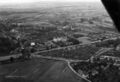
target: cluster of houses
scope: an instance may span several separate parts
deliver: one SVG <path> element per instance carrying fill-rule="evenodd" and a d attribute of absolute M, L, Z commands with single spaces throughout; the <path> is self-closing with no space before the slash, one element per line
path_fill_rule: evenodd
<path fill-rule="evenodd" d="M 68 41 L 68 38 L 66 37 L 55 37 L 57 38 L 53 38 L 53 40 L 42 43 L 39 43 L 31 42 L 31 45 L 34 45 L 37 51 L 49 50 L 50 49 L 62 47 L 72 45 L 73 43 Z"/>
<path fill-rule="evenodd" d="M 112 64 L 115 65 L 120 66 L 120 58 L 119 57 L 109 56 L 100 56 L 99 58 L 91 57 L 90 62 L 93 63 L 98 62 L 102 62 L 102 61 L 106 63 L 107 63 L 107 62 Z"/>

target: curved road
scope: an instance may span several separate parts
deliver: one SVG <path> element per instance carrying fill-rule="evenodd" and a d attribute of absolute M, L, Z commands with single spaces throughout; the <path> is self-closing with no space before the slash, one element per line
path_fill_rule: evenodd
<path fill-rule="evenodd" d="M 79 76 L 73 71 L 71 69 L 69 66 L 70 66 L 68 62 L 68 60 L 64 60 L 63 58 L 61 62 L 61 59 L 57 59 L 43 58 L 44 57 L 40 58 L 36 57 L 36 58 L 31 59 L 33 60 L 28 60 L 23 62 L 19 62 L 11 64 L 3 65 L 0 66 L 0 82 L 87 82 L 89 81 Z"/>
<path fill-rule="evenodd" d="M 74 69 L 70 66 L 70 62 L 72 61 L 77 62 L 84 61 L 82 60 L 67 60 L 63 58 L 47 57 L 42 56 L 38 55 L 35 54 L 39 53 L 41 52 L 37 52 L 31 55 L 33 56 L 32 60 L 30 60 L 22 62 L 18 62 L 10 64 L 4 65 L 0 65 L 0 82 L 90 82 L 90 81 L 84 78 L 74 71 Z M 0 61 L 6 60 L 10 58 L 10 57 L 14 57 L 16 58 L 20 56 L 22 54 L 17 54 L 19 55 L 13 55 L 4 57 L 0 57 Z M 105 49 L 101 50 L 95 53 L 98 55 L 100 55 L 100 54 L 105 52 L 109 50 L 110 49 Z M 77 46 L 79 45 L 74 45 L 72 46 L 67 46 L 70 47 Z M 97 43 L 95 42 L 94 42 L 92 43 Z M 53 51 L 51 50 L 50 50 L 48 51 Z M 66 48 L 65 46 L 64 48 Z M 58 47 L 57 49 L 59 49 Z"/>

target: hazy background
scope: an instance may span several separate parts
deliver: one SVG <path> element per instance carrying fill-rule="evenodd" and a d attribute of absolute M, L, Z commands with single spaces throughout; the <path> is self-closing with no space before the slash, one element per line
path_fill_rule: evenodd
<path fill-rule="evenodd" d="M 19 3 L 25 3 L 36 2 L 47 1 L 51 1 L 64 2 L 99 2 L 101 0 L 0 0 L 0 4 L 19 4 L 17 3 L 21 4 Z"/>
<path fill-rule="evenodd" d="M 95 3 L 99 4 L 97 3 L 101 4 L 101 1 L 100 3 L 101 0 L 0 0 L 0 9 L 3 8 L 1 9 L 6 8 L 20 8 L 18 9 L 23 8 L 31 8 L 35 7 L 33 8 L 40 6 L 44 7 L 48 5 L 52 6 L 56 6 L 56 3 L 59 3 L 57 5 L 65 4 L 66 3 L 71 3 L 69 4 L 74 3 L 79 3 L 81 5 L 80 3 L 85 3 L 83 2 L 88 3 Z"/>
<path fill-rule="evenodd" d="M 22 40 L 26 40 L 26 41 L 39 43 L 43 48 L 47 48 L 50 46 L 44 43 L 52 44 L 54 47 L 58 47 L 72 45 L 80 43 L 84 44 L 99 40 L 118 36 L 117 32 L 113 24 L 113 23 L 105 9 L 100 0 L 0 0 L 0 23 L 2 23 L 0 28 L 3 29 L 1 33 L 3 36 L 0 37 L 8 37 L 21 38 Z M 63 39 L 67 39 L 67 41 L 66 42 L 54 43 L 51 41 L 56 37 L 63 37 Z M 11 51 L 11 47 L 10 46 L 9 50 L 7 45 L 4 49 Z M 41 49 L 41 46 L 37 46 L 39 47 L 35 49 Z M 70 38 L 74 39 L 73 40 L 72 42 Z M 5 42 L 1 43 L 2 44 Z M 1 49 L 3 48 L 2 46 Z"/>

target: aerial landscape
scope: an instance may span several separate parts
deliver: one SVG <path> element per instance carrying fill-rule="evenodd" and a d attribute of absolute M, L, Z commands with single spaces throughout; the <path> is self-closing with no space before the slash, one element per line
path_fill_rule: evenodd
<path fill-rule="evenodd" d="M 57 2 L 36 2 L 27 4 L 11 5 L 0 5 L 0 82 L 120 82 L 120 39 L 120 35 L 115 26 L 112 20 L 102 4 L 103 3 L 97 2 Z M 27 51 L 22 51 L 23 49 L 27 49 Z M 27 55 L 24 56 L 24 53 L 27 53 Z"/>

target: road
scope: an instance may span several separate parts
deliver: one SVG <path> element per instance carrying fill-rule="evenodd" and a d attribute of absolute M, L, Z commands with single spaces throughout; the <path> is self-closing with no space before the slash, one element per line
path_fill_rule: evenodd
<path fill-rule="evenodd" d="M 51 59 L 49 58 L 37 57 L 30 60 L 23 62 L 19 62 L 7 65 L 0 66 L 0 82 L 91 82 L 82 77 L 77 75 L 74 71 L 71 70 L 71 67 L 68 61 L 66 63 L 66 60 L 62 61 L 58 59 L 53 58 Z"/>
<path fill-rule="evenodd" d="M 84 60 L 68 60 L 64 58 L 60 58 L 47 56 L 36 55 L 41 52 L 36 52 L 37 53 L 32 53 L 32 60 L 23 62 L 19 62 L 7 65 L 0 66 L 0 82 L 19 82 L 21 79 L 21 82 L 41 82 L 39 81 L 44 82 L 90 82 L 90 81 L 83 77 L 79 74 L 70 66 L 70 62 L 77 62 L 86 61 Z M 22 54 L 15 54 L 17 55 L 12 55 L 8 56 L 0 57 L 0 61 L 6 60 L 10 58 L 10 57 L 14 57 L 16 58 L 20 56 Z M 105 49 L 100 49 L 96 54 L 98 57 L 101 54 L 106 52 L 112 48 L 103 48 Z M 80 46 L 81 44 L 77 45 L 76 45 L 65 47 L 62 48 L 67 48 L 76 46 Z M 40 51 L 43 52 L 45 52 L 54 50 L 56 49 L 51 49 L 53 50 Z M 56 48 L 57 50 L 59 49 L 63 49 L 61 48 Z M 49 62 L 53 61 L 52 62 L 52 63 Z M 6 78 L 1 78 L 4 77 Z M 96 43 L 95 41 L 94 43 Z M 45 63 L 46 62 L 48 63 Z"/>
<path fill-rule="evenodd" d="M 102 48 L 94 54 L 96 55 L 94 56 L 99 56 L 104 53 L 113 49 L 114 48 Z"/>
<path fill-rule="evenodd" d="M 86 45 L 93 44 L 98 42 L 102 42 L 100 41 L 96 41 L 86 44 L 80 44 L 72 45 L 64 47 L 56 48 L 48 50 L 40 51 L 33 53 L 34 54 L 40 53 L 53 51 L 56 50 L 64 49 L 78 46 Z M 16 58 L 22 55 L 20 54 L 14 54 L 12 55 L 0 57 L 0 61 L 2 61 L 10 59 L 10 57 L 12 57 Z M 116 40 L 118 38 L 113 38 L 104 40 L 105 41 L 112 40 Z M 99 54 L 101 53 L 96 52 Z M 106 51 L 105 49 L 104 53 Z M 103 53 L 103 52 L 104 51 L 100 52 Z"/>

